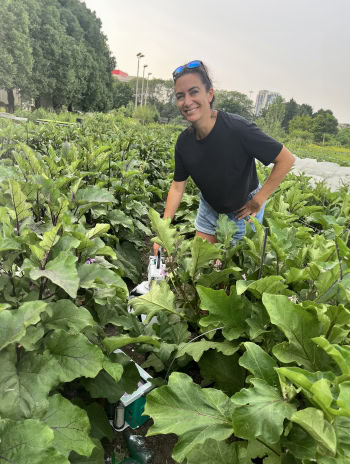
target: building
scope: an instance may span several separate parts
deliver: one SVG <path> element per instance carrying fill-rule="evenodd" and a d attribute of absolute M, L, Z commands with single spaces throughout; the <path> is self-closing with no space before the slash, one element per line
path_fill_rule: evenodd
<path fill-rule="evenodd" d="M 112 71 L 112 73 L 113 77 L 118 79 L 119 81 L 124 82 L 128 82 L 137 78 L 134 76 L 129 76 L 127 73 L 117 69 L 116 69 Z"/>
<path fill-rule="evenodd" d="M 8 97 L 7 90 L 4 89 L 0 89 L 0 111 L 5 112 L 3 111 L 8 111 L 9 107 Z M 13 92 L 14 96 L 14 102 L 15 106 L 17 106 L 21 104 L 20 91 L 16 89 L 15 88 Z"/>
<path fill-rule="evenodd" d="M 276 92 L 271 92 L 267 90 L 260 90 L 256 98 L 255 111 L 255 116 L 258 117 L 261 113 L 264 108 L 266 108 L 276 100 L 276 98 L 280 96 L 280 94 Z"/>

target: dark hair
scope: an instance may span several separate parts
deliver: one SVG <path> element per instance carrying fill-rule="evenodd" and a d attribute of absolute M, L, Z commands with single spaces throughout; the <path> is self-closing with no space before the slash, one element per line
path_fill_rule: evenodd
<path fill-rule="evenodd" d="M 187 74 L 194 73 L 198 74 L 200 78 L 203 85 L 204 85 L 207 92 L 213 87 L 212 80 L 209 74 L 207 67 L 202 62 L 201 66 L 196 67 L 194 68 L 190 68 L 184 67 L 184 68 L 178 75 L 174 77 L 174 83 L 180 77 Z M 210 103 L 210 108 L 212 109 L 214 105 L 215 98 L 214 94 L 212 101 Z"/>

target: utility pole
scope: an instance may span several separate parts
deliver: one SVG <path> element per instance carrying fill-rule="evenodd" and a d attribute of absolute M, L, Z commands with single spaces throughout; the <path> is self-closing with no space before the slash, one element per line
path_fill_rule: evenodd
<path fill-rule="evenodd" d="M 149 66 L 147 64 L 143 66 L 143 74 L 142 83 L 141 98 L 141 106 L 143 106 L 143 96 L 144 84 L 144 80 L 145 68 Z"/>
<path fill-rule="evenodd" d="M 139 67 L 140 59 L 144 57 L 145 56 L 141 53 L 139 53 L 136 55 L 138 60 L 137 73 L 136 87 L 135 100 L 135 111 L 137 107 L 137 105 L 138 89 L 138 85 Z"/>

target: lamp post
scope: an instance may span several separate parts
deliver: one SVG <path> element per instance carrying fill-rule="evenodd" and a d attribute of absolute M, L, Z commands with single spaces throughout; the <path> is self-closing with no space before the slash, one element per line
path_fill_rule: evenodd
<path fill-rule="evenodd" d="M 144 80 L 145 68 L 149 66 L 148 65 L 144 65 L 143 68 L 143 76 L 142 83 L 141 98 L 141 106 L 143 106 L 143 94 L 144 84 Z"/>
<path fill-rule="evenodd" d="M 136 55 L 138 60 L 137 73 L 136 87 L 135 100 L 135 110 L 137 106 L 138 89 L 138 85 L 139 67 L 140 59 L 144 57 L 145 56 L 141 53 L 139 53 Z"/>
<path fill-rule="evenodd" d="M 148 73 L 147 82 L 146 88 L 145 99 L 145 106 L 147 105 L 148 89 L 149 78 L 152 73 Z"/>

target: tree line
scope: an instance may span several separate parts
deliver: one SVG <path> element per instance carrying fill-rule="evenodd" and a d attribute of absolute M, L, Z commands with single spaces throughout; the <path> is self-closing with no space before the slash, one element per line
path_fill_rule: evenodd
<path fill-rule="evenodd" d="M 113 81 L 112 71 L 115 67 L 116 62 L 109 49 L 106 38 L 101 30 L 101 21 L 80 0 L 0 0 L 0 87 L 7 90 L 10 112 L 14 109 L 13 89 L 20 89 L 22 99 L 34 99 L 36 108 L 48 106 L 58 109 L 64 105 L 70 108 L 75 107 L 85 111 L 106 111 L 113 107 L 112 85 Z"/>

